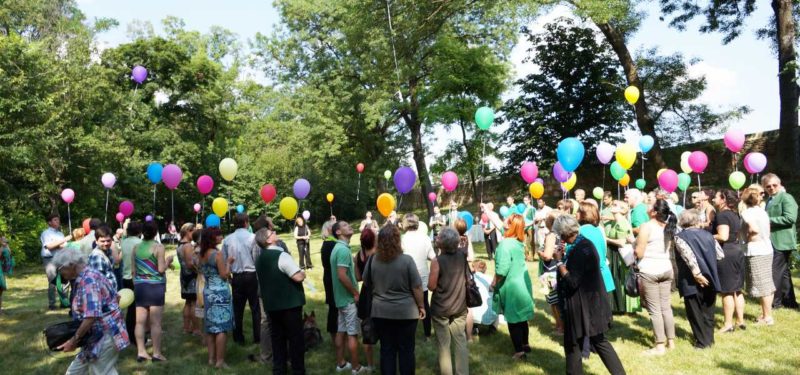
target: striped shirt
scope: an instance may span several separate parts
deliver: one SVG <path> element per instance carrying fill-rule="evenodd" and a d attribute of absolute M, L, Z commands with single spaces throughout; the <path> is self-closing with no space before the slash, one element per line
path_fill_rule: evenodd
<path fill-rule="evenodd" d="M 155 255 L 151 250 L 155 241 L 150 240 L 148 241 L 144 241 L 135 248 L 136 273 L 135 274 L 134 284 L 146 283 L 153 284 L 158 284 L 167 282 L 163 273 L 158 272 L 158 261 Z"/>

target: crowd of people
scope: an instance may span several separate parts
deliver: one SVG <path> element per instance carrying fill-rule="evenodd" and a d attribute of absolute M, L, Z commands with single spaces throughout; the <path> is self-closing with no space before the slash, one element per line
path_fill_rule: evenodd
<path fill-rule="evenodd" d="M 320 257 L 328 313 L 326 327 L 336 354 L 330 372 L 373 373 L 379 365 L 381 374 L 413 374 L 416 367 L 415 343 L 418 323 L 422 322 L 422 340 L 436 340 L 441 374 L 469 374 L 469 345 L 475 335 L 494 331 L 505 323 L 510 337 L 509 358 L 524 362 L 531 351 L 529 325 L 534 315 L 533 276 L 540 280 L 554 321 L 553 335 L 562 336 L 568 374 L 582 374 L 582 360 L 595 351 L 611 374 L 625 374 L 624 367 L 607 336 L 614 314 L 633 314 L 645 309 L 650 316 L 654 340 L 646 355 L 665 355 L 677 346 L 671 296 L 676 289 L 684 301 L 696 348 L 713 346 L 715 335 L 745 330 L 748 325 L 775 325 L 774 308 L 798 308 L 788 264 L 796 243 L 797 204 L 773 173 L 740 192 L 704 190 L 692 194 L 692 207 L 683 208 L 675 196 L 658 189 L 648 194 L 628 188 L 624 200 L 617 200 L 607 191 L 599 203 L 578 189 L 574 199 L 562 199 L 552 209 L 540 198 L 534 205 L 527 195 L 518 206 L 510 196 L 498 214 L 491 203 L 482 203 L 477 222 L 468 224 L 452 202 L 446 215 L 437 208 L 427 225 L 416 214 L 393 215 L 381 225 L 368 212 L 357 233 L 349 223 L 332 217 L 322 225 Z M 66 373 L 115 373 L 119 351 L 135 343 L 138 361 L 168 361 L 162 344 L 167 269 L 179 265 L 184 334 L 201 337 L 208 349 L 208 365 L 226 369 L 227 334 L 232 331 L 234 343 L 245 344 L 245 307 L 249 304 L 253 340 L 261 351 L 248 357 L 253 361 L 272 364 L 274 374 L 305 374 L 304 289 L 305 270 L 312 269 L 310 246 L 311 230 L 302 218 L 297 219 L 293 233 L 298 246 L 299 266 L 277 233 L 270 219 L 262 216 L 251 225 L 249 217 L 242 213 L 233 215 L 234 231 L 224 237 L 219 228 L 204 228 L 188 222 L 181 227 L 175 262 L 158 240 L 157 223 L 128 221 L 116 233 L 98 219 L 91 220 L 89 234 L 81 229 L 66 236 L 61 232 L 59 215 L 47 216 L 48 227 L 41 235 L 41 257 L 50 281 L 48 300 L 51 310 L 66 299 L 72 318 L 82 322 L 74 336 L 60 347 L 66 351 L 81 349 Z M 487 259 L 477 259 L 467 232 L 472 225 L 479 225 L 485 236 Z M 744 294 L 759 300 L 762 312 L 755 322 L 744 321 Z M 133 289 L 134 301 L 123 314 L 119 304 L 118 289 Z M 718 329 L 714 309 L 719 294 L 724 313 Z M 467 306 L 473 287 L 481 295 L 481 304 Z M 353 236 L 359 236 L 361 249 L 353 255 L 350 245 Z M 68 282 L 72 294 L 64 299 L 59 294 Z M 529 272 L 529 262 L 538 260 L 538 272 Z M 494 275 L 487 275 L 487 260 L 494 263 Z M 3 241 L 3 274 L 8 251 Z M 373 353 L 374 345 L 380 345 L 377 363 Z M 0 294 L 6 287 L 0 272 Z"/>

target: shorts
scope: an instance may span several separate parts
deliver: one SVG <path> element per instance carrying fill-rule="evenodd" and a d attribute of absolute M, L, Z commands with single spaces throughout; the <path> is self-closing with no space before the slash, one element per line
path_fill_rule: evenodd
<path fill-rule="evenodd" d="M 355 303 L 351 303 L 343 307 L 338 309 L 338 332 L 346 332 L 350 336 L 358 336 L 360 333 L 360 321 L 357 315 L 357 308 Z"/>
<path fill-rule="evenodd" d="M 166 283 L 140 283 L 135 285 L 134 290 L 135 300 L 136 307 L 153 307 L 164 306 L 165 303 Z"/>

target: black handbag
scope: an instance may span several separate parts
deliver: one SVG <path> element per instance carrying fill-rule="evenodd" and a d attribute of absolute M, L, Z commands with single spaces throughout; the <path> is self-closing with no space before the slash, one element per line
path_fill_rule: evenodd
<path fill-rule="evenodd" d="M 73 320 L 68 322 L 56 323 L 44 329 L 43 333 L 45 337 L 48 348 L 52 351 L 60 351 L 58 347 L 66 342 L 75 335 L 82 322 L 81 320 Z M 91 330 L 83 335 L 80 340 L 76 344 L 77 347 L 83 347 L 91 335 Z"/>
<path fill-rule="evenodd" d="M 371 276 L 372 270 L 371 263 L 374 255 L 369 257 L 366 263 L 365 270 L 369 265 L 370 273 L 365 275 L 364 281 L 361 289 L 359 293 L 359 301 L 357 305 L 357 312 L 358 316 L 361 321 L 360 325 L 361 327 L 362 343 L 368 345 L 375 345 L 378 341 L 377 333 L 375 329 L 374 322 L 371 317 L 372 295 L 372 283 Z"/>
<path fill-rule="evenodd" d="M 626 295 L 632 297 L 640 297 L 639 284 L 639 273 L 637 267 L 634 266 L 630 268 L 630 271 L 626 277 L 624 285 Z"/>
<path fill-rule="evenodd" d="M 474 275 L 468 266 L 465 255 L 465 274 L 466 278 L 465 282 L 466 288 L 466 303 L 467 307 L 472 308 L 481 306 L 483 302 L 480 292 L 476 284 L 474 279 Z"/>

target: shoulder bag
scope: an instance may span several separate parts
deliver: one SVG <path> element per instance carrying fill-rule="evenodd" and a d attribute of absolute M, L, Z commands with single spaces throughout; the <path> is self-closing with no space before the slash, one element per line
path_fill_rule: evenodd
<path fill-rule="evenodd" d="M 371 255 L 367 260 L 365 268 L 369 268 L 370 272 L 366 274 L 364 280 L 359 296 L 359 301 L 357 307 L 358 316 L 361 320 L 360 327 L 361 325 L 362 340 L 363 344 L 372 345 L 376 344 L 378 340 L 374 322 L 371 317 L 372 297 L 373 288 L 372 283 L 372 268 L 371 263 L 375 255 Z"/>
<path fill-rule="evenodd" d="M 466 303 L 467 307 L 472 308 L 481 306 L 483 302 L 481 297 L 480 292 L 476 284 L 474 279 L 474 275 L 470 269 L 466 260 L 466 254 L 465 257 L 465 267 Z"/>

